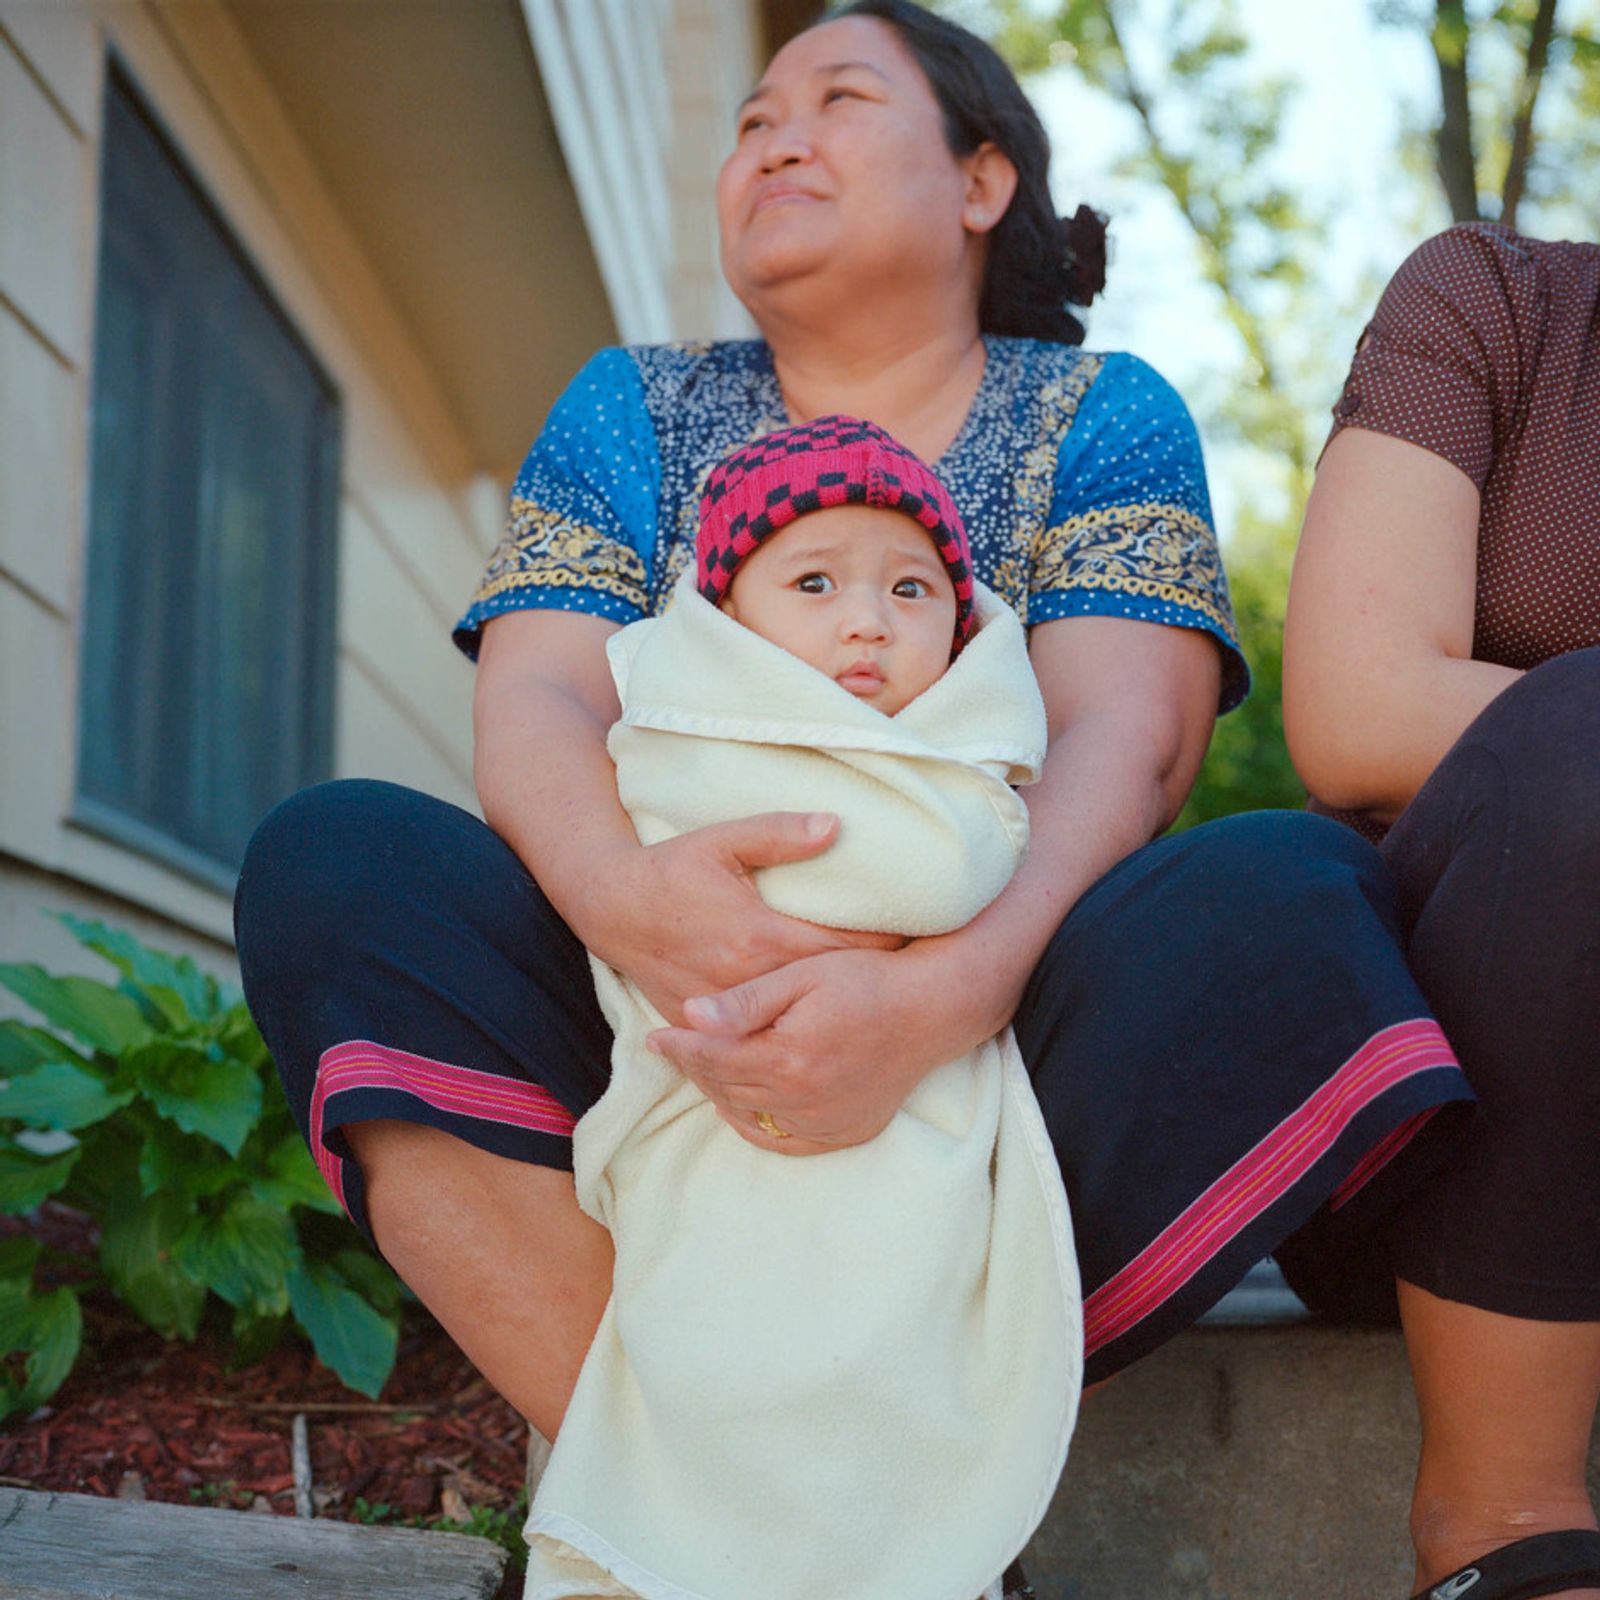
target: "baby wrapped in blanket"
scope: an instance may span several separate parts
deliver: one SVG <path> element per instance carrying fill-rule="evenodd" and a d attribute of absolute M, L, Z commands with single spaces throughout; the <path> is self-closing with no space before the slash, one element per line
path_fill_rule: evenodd
<path fill-rule="evenodd" d="M 530 1513 L 527 1600 L 639 1595 L 648 1600 L 968 1600 L 989 1593 L 1041 1519 L 1065 1458 L 1081 1385 L 1081 1305 L 1065 1195 L 1044 1125 L 1010 1030 L 926 1076 L 884 1130 L 865 1145 L 795 1160 L 740 1138 L 698 1089 L 644 1043 L 664 1019 L 624 977 L 593 961 L 598 996 L 616 1036 L 611 1086 L 574 1132 L 578 1201 L 614 1234 L 614 1287 Z M 785 914 L 840 928 L 931 935 L 964 925 L 1001 891 L 1027 849 L 1027 811 L 1010 786 L 1036 778 L 1047 730 L 1020 622 L 971 576 L 964 530 L 944 488 L 920 461 L 871 424 L 830 417 L 755 440 L 715 468 L 702 503 L 698 569 L 685 573 L 664 616 L 625 628 L 608 643 L 623 714 L 609 738 L 621 799 L 645 845 L 703 826 L 778 808 L 838 813 L 842 831 L 822 856 L 757 872 L 762 898 Z M 764 1111 L 754 1118 L 776 1140 L 786 1132 Z"/>

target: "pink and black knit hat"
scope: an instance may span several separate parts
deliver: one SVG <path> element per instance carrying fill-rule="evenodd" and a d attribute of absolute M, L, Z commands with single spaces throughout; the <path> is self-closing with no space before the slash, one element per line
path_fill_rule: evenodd
<path fill-rule="evenodd" d="M 700 505 L 697 550 L 699 592 L 715 605 L 723 601 L 742 562 L 765 538 L 807 513 L 852 502 L 904 512 L 928 532 L 953 581 L 957 605 L 952 659 L 970 639 L 977 625 L 967 532 L 946 488 L 921 460 L 873 422 L 835 414 L 770 433 L 735 449 L 710 472 Z"/>

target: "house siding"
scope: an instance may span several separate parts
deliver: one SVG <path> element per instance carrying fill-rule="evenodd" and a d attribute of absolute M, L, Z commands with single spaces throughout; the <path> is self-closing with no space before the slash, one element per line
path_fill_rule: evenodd
<path fill-rule="evenodd" d="M 92 831 L 73 818 L 86 538 L 102 100 L 107 59 L 114 54 L 340 396 L 342 436 L 334 773 L 399 781 L 472 809 L 470 670 L 447 636 L 502 528 L 505 486 L 490 475 L 346 215 L 320 179 L 311 128 L 296 127 L 223 3 L 171 6 L 159 0 L 0 0 L 0 960 L 33 959 L 94 971 L 40 909 L 104 917 L 227 971 L 232 959 L 229 895 Z M 750 325 L 718 273 L 712 177 L 730 142 L 733 108 L 758 71 L 757 6 L 707 0 L 521 0 L 537 50 L 536 10 L 578 72 L 560 133 L 616 319 L 629 338 L 741 335 Z M 538 51 L 548 88 L 559 64 Z"/>
<path fill-rule="evenodd" d="M 752 331 L 748 316 L 722 280 L 718 262 L 713 179 L 732 142 L 734 109 L 753 84 L 760 65 L 755 8 L 716 0 L 521 0 L 541 61 L 551 108 L 623 337 L 633 343 L 681 337 L 743 336 Z"/>
<path fill-rule="evenodd" d="M 340 576 L 334 770 L 392 778 L 471 807 L 470 669 L 449 643 L 448 630 L 499 530 L 498 493 L 484 493 L 443 403 L 333 207 L 318 191 L 313 164 L 279 115 L 219 9 L 0 0 L 0 750 L 0 959 L 54 957 L 92 971 L 34 910 L 63 909 L 144 925 L 156 938 L 228 965 L 229 896 L 79 827 L 71 820 L 78 721 L 77 666 L 84 572 L 100 107 L 107 52 L 115 51 L 261 275 L 340 392 L 344 440 L 339 511 Z"/>

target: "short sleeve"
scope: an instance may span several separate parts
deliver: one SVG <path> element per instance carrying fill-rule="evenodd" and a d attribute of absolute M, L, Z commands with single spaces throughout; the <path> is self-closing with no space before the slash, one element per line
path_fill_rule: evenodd
<path fill-rule="evenodd" d="M 507 531 L 494 552 L 469 608 L 454 628 L 453 640 L 469 657 L 476 659 L 482 628 L 493 617 L 512 610 L 538 608 L 586 612 L 624 624 L 643 618 L 650 609 L 649 578 L 654 550 L 661 471 L 659 453 L 636 363 L 624 348 L 603 349 L 580 370 L 557 401 L 520 470 L 512 490 Z"/>
<path fill-rule="evenodd" d="M 1522 364 L 1520 351 L 1538 317 L 1543 297 L 1543 273 L 1507 229 L 1469 224 L 1450 229 L 1421 245 L 1397 270 L 1360 339 L 1343 392 L 1335 407 L 1331 439 L 1348 426 L 1374 431 L 1414 443 L 1450 461 L 1482 489 L 1501 443 L 1514 423 Z"/>
<path fill-rule="evenodd" d="M 1076 615 L 1109 615 L 1200 629 L 1215 637 L 1223 657 L 1222 712 L 1234 708 L 1248 692 L 1249 674 L 1242 654 L 1213 522 L 1200 443 L 1192 418 L 1174 389 L 1148 365 L 1129 354 L 1108 355 L 1060 447 L 1051 512 L 1031 554 L 1027 617 L 1030 624 Z"/>

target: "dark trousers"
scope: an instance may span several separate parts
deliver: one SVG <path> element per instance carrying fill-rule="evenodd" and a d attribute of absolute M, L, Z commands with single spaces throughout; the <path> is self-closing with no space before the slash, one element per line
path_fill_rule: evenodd
<path fill-rule="evenodd" d="M 1339 1236 L 1337 1216 L 1278 1253 L 1293 1284 L 1310 1302 L 1330 1311 L 1370 1316 L 1391 1306 L 1393 1273 L 1439 1296 L 1510 1315 L 1547 1320 L 1600 1320 L 1600 648 L 1557 657 L 1530 672 L 1496 698 L 1465 731 L 1380 846 L 1396 885 L 1400 928 L 1411 967 L 1478 1097 L 1474 1112 L 1439 1123 L 1422 1141 L 1436 1170 L 1399 1213 L 1365 1237 Z"/>
<path fill-rule="evenodd" d="M 1280 811 L 1232 818 L 1153 843 L 1119 863 L 1081 898 L 1042 957 L 1015 1020 L 1072 1205 L 1083 1282 L 1089 1381 L 1101 1379 L 1195 1320 L 1272 1247 L 1328 1204 L 1364 1215 L 1403 1166 L 1371 1176 L 1438 1107 L 1467 1098 L 1465 1083 L 1406 966 L 1397 943 L 1391 887 L 1377 851 L 1337 823 Z M 570 1125 L 605 1091 L 611 1044 L 581 947 L 505 843 L 469 813 L 392 784 L 349 780 L 295 795 L 261 824 L 241 874 L 235 918 L 246 993 L 313 1152 L 356 1223 L 366 1228 L 361 1176 L 341 1129 L 358 1120 L 394 1117 L 430 1123 L 507 1158 L 570 1167 Z"/>

